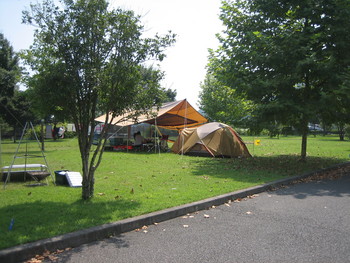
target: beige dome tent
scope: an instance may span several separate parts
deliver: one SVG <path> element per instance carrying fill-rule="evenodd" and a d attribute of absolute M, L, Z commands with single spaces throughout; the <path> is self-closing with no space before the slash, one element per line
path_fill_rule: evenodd
<path fill-rule="evenodd" d="M 251 157 L 250 153 L 239 135 L 235 132 L 233 128 L 225 124 L 216 122 L 212 122 L 203 125 L 197 128 L 184 128 L 171 148 L 173 152 L 179 154 L 183 153 L 184 154 L 199 156 L 228 157 Z"/>

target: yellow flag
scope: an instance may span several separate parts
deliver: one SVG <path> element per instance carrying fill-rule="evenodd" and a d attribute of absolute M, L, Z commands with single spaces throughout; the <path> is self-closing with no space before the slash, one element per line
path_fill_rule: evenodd
<path fill-rule="evenodd" d="M 254 140 L 254 145 L 260 145 L 260 142 L 262 141 L 258 140 Z"/>

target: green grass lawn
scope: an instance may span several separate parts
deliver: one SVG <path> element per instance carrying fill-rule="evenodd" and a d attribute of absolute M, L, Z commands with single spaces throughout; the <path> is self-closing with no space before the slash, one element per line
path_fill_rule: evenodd
<path fill-rule="evenodd" d="M 0 249 L 77 230 L 187 203 L 290 176 L 296 175 L 342 162 L 349 161 L 350 147 L 350 141 L 340 142 L 336 136 L 320 137 L 310 137 L 308 141 L 308 161 L 304 163 L 298 162 L 301 143 L 301 137 L 283 137 L 279 139 L 244 137 L 245 142 L 254 158 L 244 159 L 228 159 L 182 156 L 171 153 L 165 153 L 105 152 L 102 163 L 96 172 L 95 187 L 95 197 L 90 201 L 81 201 L 81 188 L 71 188 L 63 186 L 54 186 L 50 180 L 50 186 L 30 187 L 23 182 L 19 183 L 10 182 L 4 190 L 0 188 Z M 76 139 L 66 139 L 45 142 L 45 152 L 51 171 L 66 169 L 74 171 L 80 171 L 80 157 Z M 10 165 L 17 146 L 10 142 L 2 142 L 2 165 Z M 37 151 L 39 146 L 35 143 L 29 143 L 28 150 Z M 261 145 L 255 147 L 252 143 L 254 139 L 261 139 Z M 12 231 L 7 230 L 13 217 L 14 225 Z M 34 159 L 30 163 L 42 163 L 41 159 Z"/>

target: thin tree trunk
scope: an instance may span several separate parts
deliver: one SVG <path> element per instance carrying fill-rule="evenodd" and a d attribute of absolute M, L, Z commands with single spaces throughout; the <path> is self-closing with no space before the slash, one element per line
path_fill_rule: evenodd
<path fill-rule="evenodd" d="M 307 149 L 307 138 L 308 132 L 304 130 L 302 134 L 302 140 L 301 153 L 301 157 L 300 161 L 304 162 L 306 161 Z"/>
<path fill-rule="evenodd" d="M 303 118 L 302 116 L 301 125 L 302 138 L 301 153 L 301 157 L 300 161 L 302 162 L 306 162 L 307 152 L 307 138 L 309 130 L 308 125 L 308 121 L 304 114 Z"/>
<path fill-rule="evenodd" d="M 337 128 L 338 126 L 338 130 L 339 136 L 340 141 L 344 141 L 345 137 L 345 133 L 344 126 L 342 123 L 338 123 Z"/>
<path fill-rule="evenodd" d="M 90 130 L 92 130 L 90 134 L 85 134 L 85 139 L 81 141 L 81 145 L 82 167 L 83 172 L 82 193 L 82 199 L 85 200 L 91 199 L 94 195 L 94 175 L 97 167 L 94 163 L 95 157 L 95 153 L 92 158 L 90 158 L 91 142 L 93 139 L 93 128 Z"/>
<path fill-rule="evenodd" d="M 94 193 L 94 172 L 89 172 L 88 174 L 83 176 L 82 189 L 82 199 L 84 200 L 88 200 L 93 197 Z"/>
<path fill-rule="evenodd" d="M 83 173 L 82 192 L 82 198 L 83 200 L 87 200 L 93 197 L 94 193 L 94 174 L 95 170 L 93 169 L 89 169 L 89 164 L 88 166 L 89 161 L 89 157 L 88 156 L 84 156 L 83 159 Z"/>
<path fill-rule="evenodd" d="M 301 157 L 300 161 L 302 162 L 306 162 L 307 150 L 307 138 L 309 130 L 308 125 L 309 120 L 307 112 L 308 112 L 306 108 L 305 110 L 301 116 L 301 123 L 302 138 L 301 153 Z M 307 72 L 305 75 L 305 81 L 304 98 L 306 102 L 310 97 L 311 99 L 311 90 L 310 92 L 311 87 L 310 86 L 309 75 Z M 309 23 L 308 19 L 306 19 L 305 24 L 305 29 L 309 28 Z"/>
<path fill-rule="evenodd" d="M 16 143 L 16 136 L 17 130 L 17 126 L 16 123 L 13 127 L 13 143 Z"/>

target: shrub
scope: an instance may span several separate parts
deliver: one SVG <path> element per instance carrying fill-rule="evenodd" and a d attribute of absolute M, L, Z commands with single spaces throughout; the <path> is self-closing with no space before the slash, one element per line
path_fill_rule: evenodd
<path fill-rule="evenodd" d="M 34 131 L 31 128 L 31 127 L 27 127 L 25 136 L 29 139 L 31 140 L 35 140 L 36 139 L 34 133 L 35 130 L 36 135 L 39 141 L 40 139 L 41 141 L 41 125 L 36 125 L 32 127 L 35 127 L 34 128 Z M 44 132 L 45 135 L 45 130 Z M 44 128 L 45 129 L 45 125 Z"/>
<path fill-rule="evenodd" d="M 248 134 L 248 129 L 246 128 L 235 128 L 235 131 L 241 136 L 249 135 Z"/>
<path fill-rule="evenodd" d="M 72 138 L 76 137 L 76 132 L 74 131 L 65 131 L 64 136 L 64 138 Z"/>
<path fill-rule="evenodd" d="M 345 128 L 345 135 L 350 141 L 350 125 L 346 125 Z"/>

